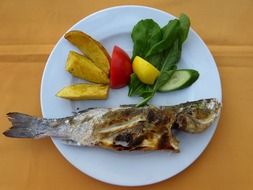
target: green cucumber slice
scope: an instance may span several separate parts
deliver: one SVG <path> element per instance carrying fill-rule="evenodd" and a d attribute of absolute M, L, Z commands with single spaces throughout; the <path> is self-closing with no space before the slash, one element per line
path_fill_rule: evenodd
<path fill-rule="evenodd" d="M 159 89 L 160 92 L 165 92 L 172 91 L 185 88 L 190 86 L 191 85 L 198 79 L 199 75 L 198 71 L 191 69 L 182 69 L 180 70 L 176 70 L 172 75 L 170 79 L 169 79 L 167 83 L 166 83 L 161 87 Z"/>

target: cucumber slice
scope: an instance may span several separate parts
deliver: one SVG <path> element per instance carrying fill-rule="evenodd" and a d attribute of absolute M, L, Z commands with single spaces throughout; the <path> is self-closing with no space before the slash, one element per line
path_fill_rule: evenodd
<path fill-rule="evenodd" d="M 168 82 L 163 85 L 163 86 L 159 88 L 159 91 L 162 92 L 172 91 L 185 88 L 191 85 L 198 79 L 199 75 L 198 71 L 190 69 L 184 69 L 180 70 L 177 70 L 173 73 L 171 77 L 168 81 Z"/>

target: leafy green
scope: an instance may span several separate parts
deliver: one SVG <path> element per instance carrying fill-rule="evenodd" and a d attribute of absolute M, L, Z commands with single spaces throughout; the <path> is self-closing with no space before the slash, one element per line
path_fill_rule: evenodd
<path fill-rule="evenodd" d="M 151 19 L 147 19 L 139 21 L 136 25 L 135 25 L 131 34 L 132 39 L 134 44 L 133 51 L 132 59 L 137 55 L 141 57 L 144 57 L 147 52 L 151 47 L 162 39 L 162 33 L 159 25 Z"/>
<path fill-rule="evenodd" d="M 181 14 L 179 18 L 180 26 L 180 28 L 181 32 L 179 33 L 180 37 L 180 40 L 182 44 L 187 38 L 189 32 L 190 26 L 190 20 L 188 16 L 184 14 Z"/>
<path fill-rule="evenodd" d="M 180 26 L 179 20 L 175 19 L 170 21 L 169 22 L 166 26 L 163 27 L 161 31 L 162 31 L 163 36 L 162 40 L 153 45 L 149 50 L 145 56 L 146 57 L 148 57 L 155 54 L 160 53 L 169 48 L 173 45 L 174 40 L 177 38 L 179 32 Z"/>
<path fill-rule="evenodd" d="M 144 57 L 144 59 L 151 63 L 153 65 L 154 65 L 159 71 L 162 66 L 162 62 L 164 58 L 164 56 L 163 52 L 161 53 L 159 53 L 148 57 Z"/>
<path fill-rule="evenodd" d="M 155 66 L 156 68 L 160 70 L 160 75 L 157 79 L 153 85 L 148 85 L 144 84 L 137 78 L 136 74 L 132 74 L 129 86 L 129 96 L 140 96 L 144 99 L 136 106 L 142 106 L 148 103 L 153 97 L 158 89 L 166 83 L 171 77 L 177 68 L 176 64 L 180 60 L 182 47 L 183 42 L 186 40 L 189 30 L 190 25 L 190 21 L 187 15 L 181 13 L 179 19 L 170 20 L 167 25 L 162 28 L 156 23 L 151 19 L 147 19 L 139 21 L 134 27 L 131 35 L 134 45 L 132 60 L 137 55 L 145 59 Z"/>
<path fill-rule="evenodd" d="M 147 85 L 143 84 L 137 77 L 135 73 L 132 73 L 131 76 L 129 88 L 128 96 L 141 96 L 142 92 L 146 90 Z"/>

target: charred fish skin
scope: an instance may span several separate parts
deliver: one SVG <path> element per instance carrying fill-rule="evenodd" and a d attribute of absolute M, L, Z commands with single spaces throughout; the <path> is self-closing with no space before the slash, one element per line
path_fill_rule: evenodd
<path fill-rule="evenodd" d="M 172 113 L 168 114 L 166 110 L 161 110 L 155 107 L 146 107 L 139 108 L 133 107 L 128 108 L 126 107 L 111 111 L 107 113 L 102 117 L 104 122 L 95 127 L 94 136 L 97 136 L 99 146 L 103 146 L 107 148 L 115 149 L 120 150 L 148 150 L 169 149 L 173 150 L 178 151 L 178 142 L 171 132 L 172 125 L 175 120 L 175 115 Z"/>
<path fill-rule="evenodd" d="M 17 113 L 11 113 L 7 114 L 12 126 L 9 130 L 5 131 L 4 135 L 9 137 L 26 138 L 41 138 L 49 136 L 54 137 L 61 138 L 65 143 L 80 146 L 97 146 L 109 149 L 118 150 L 157 150 L 164 149 L 168 150 L 179 151 L 179 143 L 172 131 L 172 127 L 187 132 L 194 133 L 198 133 L 208 128 L 218 115 L 222 105 L 215 99 L 205 99 L 192 102 L 189 102 L 173 106 L 163 106 L 159 107 L 151 106 L 147 106 L 139 108 L 132 106 L 127 106 L 115 108 L 98 108 L 88 109 L 69 117 L 57 119 L 46 119 L 33 117 L 25 114 Z"/>

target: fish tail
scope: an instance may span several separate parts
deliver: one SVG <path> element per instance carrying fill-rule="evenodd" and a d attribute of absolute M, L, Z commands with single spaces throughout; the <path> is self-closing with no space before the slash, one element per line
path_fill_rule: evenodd
<path fill-rule="evenodd" d="M 48 136 L 47 133 L 49 131 L 50 125 L 50 120 L 44 119 L 39 118 L 28 115 L 21 113 L 15 112 L 11 112 L 7 114 L 9 120 L 12 124 L 12 127 L 4 132 L 3 133 L 4 135 L 8 137 L 19 138 L 40 138 L 46 136 Z"/>

